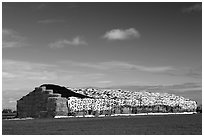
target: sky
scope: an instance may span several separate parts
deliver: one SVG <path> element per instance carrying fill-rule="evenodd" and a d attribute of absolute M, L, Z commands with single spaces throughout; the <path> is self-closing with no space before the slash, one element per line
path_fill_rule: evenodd
<path fill-rule="evenodd" d="M 178 3 L 170 2 L 163 3 L 159 2 L 149 3 L 131 2 L 98 3 L 89 2 L 79 3 L 81 2 L 38 3 L 26 2 L 28 3 L 3 2 L 2 7 L 2 87 L 3 107 L 8 107 L 15 108 L 16 100 L 27 94 L 35 88 L 45 83 L 50 83 L 57 84 L 68 87 L 124 87 L 128 88 L 133 87 L 155 87 L 159 91 L 163 90 L 167 92 L 178 94 L 195 100 L 201 103 L 202 87 L 202 10 L 201 3 L 185 2 Z"/>

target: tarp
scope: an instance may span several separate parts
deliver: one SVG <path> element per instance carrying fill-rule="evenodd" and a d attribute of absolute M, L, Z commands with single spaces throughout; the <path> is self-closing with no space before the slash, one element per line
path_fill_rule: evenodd
<path fill-rule="evenodd" d="M 61 94 L 61 97 L 66 97 L 66 98 L 70 97 L 74 96 L 72 97 L 85 98 L 91 98 L 91 97 L 77 93 L 74 92 L 70 90 L 65 87 L 60 86 L 52 84 L 44 84 L 39 87 L 46 87 L 46 89 L 52 89 L 53 91 L 53 93 L 57 93 Z"/>

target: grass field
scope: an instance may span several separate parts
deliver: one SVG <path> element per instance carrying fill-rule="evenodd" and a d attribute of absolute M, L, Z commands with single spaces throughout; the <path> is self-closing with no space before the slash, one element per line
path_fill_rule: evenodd
<path fill-rule="evenodd" d="M 202 135 L 202 114 L 195 114 L 193 115 L 176 115 L 154 116 L 142 116 L 120 117 L 115 117 L 93 118 L 80 118 L 58 119 L 44 119 L 22 120 L 2 120 L 2 134 L 4 135 L 8 134 L 13 135 L 11 134 L 20 135 L 22 134 L 31 135 L 35 134 L 40 135 L 48 135 L 53 134 L 58 135 L 62 134 L 66 135 L 70 134 L 79 135 L 85 135 L 89 134 L 96 135 L 140 135 L 146 135 L 144 134 L 155 135 L 160 134 L 166 135 L 170 135 L 175 134 L 173 135 L 189 134 Z"/>

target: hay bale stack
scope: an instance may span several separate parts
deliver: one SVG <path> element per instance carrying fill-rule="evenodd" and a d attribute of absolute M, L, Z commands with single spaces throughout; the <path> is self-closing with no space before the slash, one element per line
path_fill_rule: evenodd
<path fill-rule="evenodd" d="M 68 101 L 66 98 L 56 97 L 49 97 L 48 100 L 47 105 L 48 117 L 61 116 L 67 116 L 68 114 L 67 100 Z"/>
<path fill-rule="evenodd" d="M 85 112 L 89 112 L 86 114 L 96 114 L 96 116 L 99 114 L 111 115 L 111 113 L 120 114 L 140 113 L 155 112 L 172 112 L 195 111 L 197 107 L 196 102 L 186 98 L 172 94 L 164 93 L 153 93 L 145 91 L 137 92 L 129 91 L 125 90 L 99 89 L 90 88 L 86 89 L 73 89 L 50 84 L 44 84 L 39 87 L 35 88 L 35 90 L 27 95 L 22 97 L 21 99 L 17 101 L 17 113 L 19 117 L 43 117 L 66 116 L 70 113 L 86 115 Z"/>
<path fill-rule="evenodd" d="M 55 93 L 54 94 L 52 89 L 46 89 L 45 85 L 41 87 L 36 87 L 35 90 L 24 96 L 19 100 L 17 102 L 17 116 L 21 118 L 30 117 L 39 118 L 59 116 L 67 116 L 68 113 L 67 100 L 66 98 L 61 97 L 61 94 Z"/>

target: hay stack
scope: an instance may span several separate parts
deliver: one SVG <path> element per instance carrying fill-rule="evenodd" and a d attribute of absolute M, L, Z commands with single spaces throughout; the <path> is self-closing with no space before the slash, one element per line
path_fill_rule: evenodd
<path fill-rule="evenodd" d="M 61 95 L 62 94 L 53 93 L 53 90 L 49 89 L 48 91 L 46 88 L 47 87 L 37 87 L 36 89 L 25 96 L 24 96 L 19 100 L 17 102 L 17 113 L 18 117 L 22 118 L 27 117 L 42 118 L 46 117 L 63 116 L 67 116 L 68 113 L 67 100 L 66 98 L 62 98 Z"/>
<path fill-rule="evenodd" d="M 60 116 L 67 116 L 68 114 L 67 100 L 66 98 L 56 97 L 50 97 L 48 98 L 47 107 L 48 115 L 49 117 Z"/>

